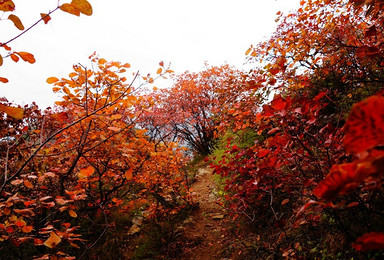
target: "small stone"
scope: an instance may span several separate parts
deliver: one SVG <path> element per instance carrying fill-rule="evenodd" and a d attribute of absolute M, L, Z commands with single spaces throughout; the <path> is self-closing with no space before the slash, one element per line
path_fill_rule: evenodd
<path fill-rule="evenodd" d="M 132 224 L 139 226 L 141 226 L 143 221 L 143 217 L 141 216 L 137 216 L 139 217 L 135 217 L 132 221 Z"/>
<path fill-rule="evenodd" d="M 132 225 L 130 229 L 128 231 L 128 235 L 133 235 L 139 232 L 140 232 L 141 228 L 138 226 L 134 224 L 135 225 Z"/>
<path fill-rule="evenodd" d="M 193 222 L 193 218 L 191 217 L 189 217 L 183 221 L 183 224 L 189 224 Z"/>
<path fill-rule="evenodd" d="M 217 215 L 213 215 L 212 218 L 212 219 L 219 220 L 224 218 L 224 215 L 222 214 L 215 214 Z"/>

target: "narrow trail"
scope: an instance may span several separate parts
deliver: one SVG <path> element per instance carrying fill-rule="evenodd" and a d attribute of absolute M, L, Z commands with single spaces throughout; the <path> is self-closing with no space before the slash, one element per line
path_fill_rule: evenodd
<path fill-rule="evenodd" d="M 230 259 L 226 254 L 228 250 L 225 245 L 225 230 L 226 225 L 225 218 L 227 217 L 225 212 L 221 206 L 217 204 L 217 199 L 214 193 L 215 185 L 213 179 L 212 169 L 205 167 L 207 168 L 200 168 L 196 177 L 197 179 L 192 186 L 195 201 L 199 203 L 199 207 L 196 211 L 192 213 L 190 217 L 185 220 L 183 224 L 185 236 L 190 246 L 181 259 L 201 260 L 220 259 Z"/>

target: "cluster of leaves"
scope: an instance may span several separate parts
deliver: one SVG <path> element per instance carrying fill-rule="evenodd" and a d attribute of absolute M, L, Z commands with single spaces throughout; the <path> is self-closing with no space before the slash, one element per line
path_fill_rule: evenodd
<path fill-rule="evenodd" d="M 240 101 L 244 102 L 248 99 L 250 104 L 260 101 L 258 96 L 251 97 L 243 90 L 247 88 L 251 89 L 256 81 L 250 76 L 228 65 L 223 65 L 219 67 L 212 67 L 206 66 L 206 70 L 196 73 L 186 73 L 179 75 L 174 78 L 174 85 L 168 89 L 160 89 L 151 94 L 156 102 L 152 108 L 151 112 L 144 116 L 144 126 L 150 130 L 150 134 L 154 139 L 163 140 L 178 140 L 182 143 L 188 146 L 195 152 L 202 155 L 206 155 L 210 153 L 214 146 L 218 129 L 227 110 L 233 109 L 234 104 L 240 105 Z"/>
<path fill-rule="evenodd" d="M 20 248 L 11 254 L 20 257 L 31 257 L 21 248 L 28 247 L 35 256 L 60 255 L 69 259 L 71 254 L 86 256 L 87 252 L 109 227 L 109 213 L 118 211 L 126 214 L 138 211 L 147 218 L 161 219 L 163 216 L 176 214 L 191 203 L 185 180 L 184 167 L 186 163 L 182 150 L 171 142 L 156 143 L 150 140 L 146 134 L 146 130 L 138 127 L 137 123 L 144 110 L 148 108 L 148 98 L 139 95 L 138 87 L 134 88 L 134 82 L 138 75 L 134 74 L 132 81 L 128 84 L 125 77 L 119 76 L 131 65 L 118 62 L 109 62 L 92 54 L 93 70 L 89 70 L 81 65 L 75 65 L 68 78 L 48 78 L 47 82 L 54 85 L 53 90 L 63 96 L 54 108 L 41 112 L 36 106 L 24 107 L 25 114 L 21 120 L 2 114 L 1 159 L 1 167 L 4 171 L 0 185 L 0 238 L 5 250 L 9 250 L 12 244 Z M 91 225 L 93 219 L 104 219 L 99 225 L 100 234 L 89 234 L 84 230 L 84 226 Z"/>
<path fill-rule="evenodd" d="M 68 13 L 79 16 L 81 13 L 89 16 L 92 15 L 92 7 L 87 0 L 72 0 L 71 3 L 65 3 L 60 5 L 59 0 L 57 6 L 53 10 L 46 13 L 40 13 L 40 19 L 35 22 L 34 24 L 27 28 L 25 28 L 21 20 L 18 16 L 14 14 L 16 8 L 15 3 L 11 0 L 5 0 L 0 2 L 0 11 L 5 13 L 4 14 L 10 13 L 7 18 L 8 21 L 9 19 L 20 32 L 21 32 L 11 39 L 10 39 L 5 42 L 0 42 L 0 50 L 2 50 L 0 53 L 0 66 L 2 66 L 4 62 L 4 59 L 10 58 L 12 61 L 17 63 L 21 59 L 25 62 L 27 62 L 32 64 L 36 62 L 36 60 L 33 54 L 25 51 L 14 51 L 10 45 L 17 39 L 41 22 L 48 23 L 51 19 L 50 15 L 58 10 L 61 10 Z M 4 103 L 0 103 L 0 111 L 4 112 L 8 115 L 12 117 L 17 119 L 21 119 L 23 115 L 23 109 L 9 105 L 5 105 Z M 0 83 L 8 83 L 8 79 L 0 76 Z"/>
<path fill-rule="evenodd" d="M 270 255 L 286 257 L 325 257 L 340 254 L 344 257 L 362 257 L 365 251 L 382 249 L 384 245 L 381 232 L 384 228 L 382 200 L 383 196 L 382 184 L 383 166 L 383 99 L 381 95 L 383 87 L 383 1 L 319 1 L 301 1 L 301 8 L 296 12 L 285 16 L 278 12 L 280 23 L 277 30 L 269 40 L 249 49 L 246 53 L 250 62 L 260 62 L 264 67 L 254 72 L 255 88 L 243 88 L 244 93 L 256 95 L 274 95 L 272 100 L 256 109 L 246 101 L 240 101 L 220 115 L 219 135 L 231 137 L 224 141 L 226 151 L 215 152 L 213 167 L 216 173 L 221 175 L 225 183 L 223 190 L 224 205 L 231 211 L 234 218 L 242 221 L 251 231 L 253 253 L 259 257 Z M 253 133 L 253 143 L 244 142 L 243 133 Z M 354 105 L 350 113 L 352 105 L 376 93 L 376 95 Z"/>

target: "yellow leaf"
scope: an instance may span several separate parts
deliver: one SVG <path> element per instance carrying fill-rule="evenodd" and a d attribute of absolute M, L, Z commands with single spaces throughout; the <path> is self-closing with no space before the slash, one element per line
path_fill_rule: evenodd
<path fill-rule="evenodd" d="M 23 60 L 32 64 L 35 63 L 36 60 L 35 59 L 33 55 L 33 54 L 26 52 L 14 52 L 19 55 Z"/>
<path fill-rule="evenodd" d="M 51 18 L 48 14 L 44 13 L 41 13 L 40 15 L 46 25 L 50 20 L 51 20 Z"/>
<path fill-rule="evenodd" d="M 50 237 L 44 242 L 44 245 L 50 248 L 54 248 L 55 246 L 61 242 L 61 238 L 54 232 L 53 231 L 50 233 Z"/>
<path fill-rule="evenodd" d="M 68 212 L 71 217 L 76 218 L 77 218 L 77 213 L 73 210 L 69 210 L 69 212 Z"/>
<path fill-rule="evenodd" d="M 24 30 L 24 26 L 18 16 L 17 16 L 13 14 L 12 14 L 8 16 L 8 19 L 12 21 L 16 27 L 20 30 Z"/>
<path fill-rule="evenodd" d="M 1 1 L 0 2 L 0 11 L 5 11 L 3 12 L 12 11 L 15 9 L 15 4 L 12 2 L 14 1 L 8 0 L 3 1 L 5 0 Z"/>
<path fill-rule="evenodd" d="M 26 233 L 30 233 L 33 229 L 33 227 L 31 226 L 24 226 L 22 229 L 23 232 Z"/>
<path fill-rule="evenodd" d="M 162 70 L 162 68 L 160 68 L 157 70 L 157 74 L 161 74 Z"/>
<path fill-rule="evenodd" d="M 46 82 L 49 84 L 51 84 L 57 82 L 59 79 L 55 77 L 51 77 L 47 78 Z"/>
<path fill-rule="evenodd" d="M 80 10 L 71 4 L 66 3 L 62 5 L 61 4 L 60 9 L 63 11 L 69 13 L 73 15 L 80 16 Z"/>
<path fill-rule="evenodd" d="M 130 169 L 126 171 L 125 174 L 126 179 L 128 180 L 132 179 L 133 176 L 132 169 Z"/>
<path fill-rule="evenodd" d="M 91 176 L 95 171 L 95 169 L 91 166 L 89 166 L 86 168 L 81 169 L 78 175 L 81 178 L 85 178 Z"/>
<path fill-rule="evenodd" d="M 32 189 L 34 187 L 28 180 L 24 180 L 24 185 L 28 188 Z"/>
<path fill-rule="evenodd" d="M 24 110 L 21 108 L 8 106 L 0 104 L 0 111 L 2 111 L 6 113 L 7 115 L 12 117 L 16 119 L 22 119 L 23 117 Z"/>
<path fill-rule="evenodd" d="M 1 55 L 0 56 L 0 65 L 1 67 L 3 63 L 3 59 Z"/>
<path fill-rule="evenodd" d="M 86 0 L 72 0 L 71 3 L 71 5 L 75 6 L 79 11 L 85 15 L 86 15 L 90 16 L 93 13 L 91 4 Z"/>

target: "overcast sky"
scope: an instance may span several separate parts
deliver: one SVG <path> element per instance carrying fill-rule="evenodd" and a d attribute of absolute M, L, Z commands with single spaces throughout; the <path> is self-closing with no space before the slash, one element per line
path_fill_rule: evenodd
<path fill-rule="evenodd" d="M 131 63 L 133 70 L 140 70 L 141 74 L 151 73 L 155 74 L 159 62 L 172 63 L 171 67 L 177 74 L 186 71 L 200 71 L 206 61 L 211 65 L 231 64 L 241 68 L 245 58 L 244 54 L 250 45 L 260 42 L 273 32 L 277 11 L 287 12 L 300 6 L 298 0 L 144 0 L 87 0 L 93 5 L 93 15 L 77 17 L 60 11 L 55 12 L 47 25 L 41 23 L 9 45 L 16 51 L 27 51 L 33 53 L 37 61 L 34 65 L 23 62 L 14 63 L 8 58 L 0 69 L 0 76 L 8 78 L 10 82 L 6 84 L 0 83 L 0 95 L 19 104 L 25 104 L 35 101 L 43 108 L 52 104 L 58 98 L 52 93 L 51 88 L 45 81 L 49 76 L 66 77 L 72 70 L 72 65 L 78 63 L 89 65 L 88 56 L 95 51 L 110 62 L 111 60 Z M 57 4 L 57 0 L 14 0 L 17 8 L 16 12 L 26 28 L 38 20 L 41 14 L 54 9 Z M 19 33 L 10 21 L 2 20 L 0 23 L 0 42 L 5 42 Z M 155 82 L 155 84 L 172 84 L 169 82 Z M 8 15 L 3 15 L 4 20 Z"/>

